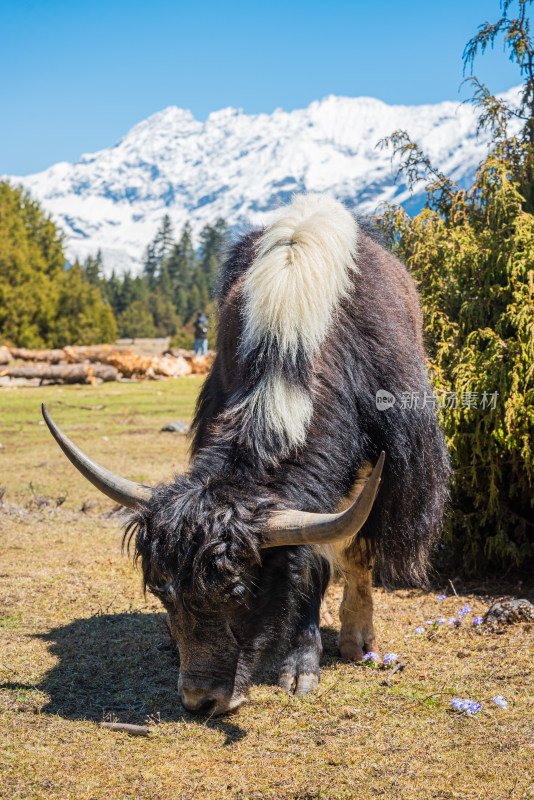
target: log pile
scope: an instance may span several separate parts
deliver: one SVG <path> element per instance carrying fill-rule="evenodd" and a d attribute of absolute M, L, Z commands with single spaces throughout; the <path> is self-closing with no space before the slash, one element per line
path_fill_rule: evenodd
<path fill-rule="evenodd" d="M 141 355 L 124 346 L 101 345 L 97 346 L 68 346 L 62 349 L 42 350 L 0 347 L 0 377 L 7 377 L 17 379 L 38 380 L 42 383 L 75 383 L 96 384 L 104 381 L 158 379 L 182 377 L 192 375 L 203 375 L 208 373 L 214 360 L 214 352 L 209 352 L 207 356 L 195 357 L 193 351 L 182 350 L 168 351 L 164 354 L 151 356 Z M 11 364 L 13 360 L 26 363 Z"/>

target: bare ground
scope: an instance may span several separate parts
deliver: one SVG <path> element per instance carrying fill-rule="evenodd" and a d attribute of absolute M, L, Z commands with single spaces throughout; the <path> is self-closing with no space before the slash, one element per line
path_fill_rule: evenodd
<path fill-rule="evenodd" d="M 185 800 L 189 798 L 306 800 L 343 798 L 528 800 L 534 798 L 534 626 L 515 624 L 498 634 L 470 624 L 474 613 L 482 613 L 496 596 L 522 596 L 533 600 L 533 586 L 504 583 L 465 585 L 455 579 L 456 597 L 448 580 L 437 575 L 433 591 L 376 591 L 376 625 L 383 652 L 397 652 L 407 666 L 389 679 L 389 671 L 342 663 L 336 652 L 337 613 L 342 587 L 334 582 L 326 600 L 334 623 L 323 628 L 324 654 L 320 690 L 304 699 L 291 699 L 274 686 L 268 674 L 252 689 L 252 702 L 235 716 L 208 720 L 191 716 L 180 707 L 176 691 L 177 668 L 158 602 L 142 594 L 140 579 L 121 550 L 121 516 L 71 468 L 40 423 L 39 404 L 44 399 L 65 431 L 94 457 L 129 478 L 155 483 L 186 465 L 186 440 L 182 435 L 159 433 L 163 423 L 190 418 L 200 380 L 187 379 L 147 384 L 109 384 L 97 387 L 0 388 L 0 484 L 7 488 L 0 513 L 0 797 L 19 798 Z M 103 719 L 151 724 L 151 736 L 138 739 L 97 727 Z M 417 625 L 453 615 L 467 602 L 473 610 L 460 627 L 426 625 L 424 635 L 414 633 Z M 450 712 L 450 700 L 457 695 L 482 702 L 482 714 L 470 717 Z M 497 693 L 508 699 L 508 709 L 502 711 L 491 702 Z"/>

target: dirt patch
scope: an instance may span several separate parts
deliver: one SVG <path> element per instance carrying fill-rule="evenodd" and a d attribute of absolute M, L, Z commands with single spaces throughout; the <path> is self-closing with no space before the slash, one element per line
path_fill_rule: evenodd
<path fill-rule="evenodd" d="M 338 610 L 342 589 L 338 582 L 330 586 L 324 608 L 322 680 L 315 695 L 291 699 L 276 687 L 268 673 L 252 688 L 251 703 L 235 716 L 216 720 L 192 717 L 179 706 L 176 688 L 178 666 L 159 603 L 142 593 L 140 579 L 121 550 L 121 517 L 72 469 L 38 421 L 39 405 L 44 398 L 67 434 L 101 463 L 130 478 L 153 484 L 186 466 L 186 437 L 160 435 L 160 427 L 178 417 L 189 422 L 200 381 L 30 389 L 1 393 L 0 460 L 5 507 L 0 516 L 1 558 L 0 579 L 0 797 L 106 800 L 235 800 L 336 800 L 343 798 L 401 800 L 475 800 L 534 799 L 534 692 L 532 623 L 516 622 L 499 634 L 472 622 L 494 602 L 519 597 L 534 601 L 533 587 L 511 583 L 466 585 L 454 580 L 457 597 L 446 579 L 429 591 L 375 591 L 375 622 L 382 653 L 395 652 L 406 666 L 397 672 L 343 663 L 337 654 Z M 98 726 L 104 720 L 150 726 L 150 737 L 137 737 Z M 451 711 L 452 698 L 467 698 L 481 704 L 481 713 L 471 715 Z M 509 701 L 507 710 L 492 704 L 497 694 Z M 80 405 L 103 406 L 98 412 L 80 410 Z"/>

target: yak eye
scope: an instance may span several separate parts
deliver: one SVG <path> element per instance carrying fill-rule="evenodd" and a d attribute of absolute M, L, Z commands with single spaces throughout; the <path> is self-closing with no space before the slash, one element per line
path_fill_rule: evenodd
<path fill-rule="evenodd" d="M 175 597 L 175 592 L 172 581 L 163 585 L 157 586 L 148 584 L 147 588 L 148 588 L 150 592 L 164 602 L 167 601 L 172 601 Z"/>

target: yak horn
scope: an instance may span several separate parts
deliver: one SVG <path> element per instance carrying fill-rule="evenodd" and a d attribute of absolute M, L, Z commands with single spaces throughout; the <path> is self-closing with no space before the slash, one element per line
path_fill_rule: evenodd
<path fill-rule="evenodd" d="M 87 456 L 65 436 L 52 419 L 43 402 L 42 411 L 44 419 L 52 435 L 69 460 L 94 486 L 111 499 L 125 507 L 133 508 L 141 503 L 145 503 L 151 498 L 154 489 L 117 476 L 105 468 L 99 465 Z"/>
<path fill-rule="evenodd" d="M 386 453 L 382 452 L 372 472 L 358 497 L 348 509 L 340 513 L 330 514 L 313 513 L 290 510 L 274 512 L 268 523 L 262 545 L 265 548 L 277 546 L 310 544 L 327 544 L 354 536 L 366 522 L 372 508 L 379 486 Z"/>

